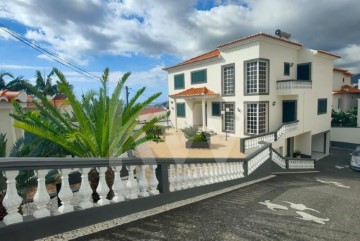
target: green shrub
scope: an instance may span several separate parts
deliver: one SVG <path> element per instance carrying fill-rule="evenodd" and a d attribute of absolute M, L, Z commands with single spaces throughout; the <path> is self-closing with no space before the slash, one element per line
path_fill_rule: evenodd
<path fill-rule="evenodd" d="M 151 127 L 146 131 L 146 135 L 162 135 L 164 133 L 165 127 L 166 126 L 157 125 L 155 125 Z"/>
<path fill-rule="evenodd" d="M 186 139 L 191 140 L 193 140 L 196 135 L 197 135 L 198 129 L 199 128 L 195 127 L 191 126 L 193 127 L 187 127 L 182 130 L 184 134 Z"/>
<path fill-rule="evenodd" d="M 210 138 L 210 134 L 206 132 L 201 132 L 199 133 L 198 133 L 194 136 L 192 140 L 195 142 L 207 142 Z"/>
<path fill-rule="evenodd" d="M 7 143 L 6 134 L 0 133 L 0 157 L 5 157 L 6 155 L 6 145 Z"/>

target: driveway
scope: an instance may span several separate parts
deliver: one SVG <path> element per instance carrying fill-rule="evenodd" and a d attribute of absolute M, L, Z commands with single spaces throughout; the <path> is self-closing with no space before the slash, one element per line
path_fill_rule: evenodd
<path fill-rule="evenodd" d="M 331 149 L 331 155 L 321 160 L 317 164 L 320 173 L 302 174 L 282 174 L 266 181 L 249 186 L 224 194 L 133 222 L 75 239 L 80 240 L 102 241 L 107 240 L 214 240 L 312 240 L 360 240 L 360 172 L 351 171 L 347 167 L 351 150 Z"/>

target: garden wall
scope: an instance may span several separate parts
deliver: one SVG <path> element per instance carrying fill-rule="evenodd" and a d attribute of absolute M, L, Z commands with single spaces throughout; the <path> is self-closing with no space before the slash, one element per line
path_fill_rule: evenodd
<path fill-rule="evenodd" d="M 330 135 L 331 147 L 354 149 L 356 146 L 360 146 L 360 127 L 332 127 L 331 130 Z"/>

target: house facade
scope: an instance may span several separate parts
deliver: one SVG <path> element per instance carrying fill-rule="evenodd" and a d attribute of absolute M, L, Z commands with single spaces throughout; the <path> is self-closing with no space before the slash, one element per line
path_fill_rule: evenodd
<path fill-rule="evenodd" d="M 360 98 L 360 87 L 355 88 L 351 83 L 351 77 L 354 75 L 348 71 L 349 70 L 338 68 L 334 68 L 333 81 L 333 106 L 332 104 L 333 109 L 337 110 L 339 109 L 344 111 L 348 111 L 350 108 L 354 107 L 358 107 L 358 101 Z"/>
<path fill-rule="evenodd" d="M 216 49 L 173 66 L 165 68 L 168 73 L 168 82 L 170 118 L 176 129 L 180 129 L 190 126 L 198 126 L 204 130 L 211 130 L 218 134 L 226 134 L 242 138 L 264 134 L 275 131 L 285 123 L 297 122 L 296 130 L 286 133 L 272 146 L 283 155 L 292 155 L 294 150 L 299 150 L 305 155 L 311 156 L 313 152 L 328 153 L 331 118 L 333 63 L 339 56 L 319 50 L 307 49 L 301 44 L 263 33 L 260 33 L 219 45 Z"/>

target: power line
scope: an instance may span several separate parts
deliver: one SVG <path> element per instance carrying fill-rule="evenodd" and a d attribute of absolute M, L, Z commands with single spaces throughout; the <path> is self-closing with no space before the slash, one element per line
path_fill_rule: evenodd
<path fill-rule="evenodd" d="M 44 54 L 59 63 L 86 77 L 94 79 L 101 82 L 101 78 L 85 70 L 66 60 L 57 54 L 42 47 L 34 42 L 31 42 L 24 37 L 14 31 L 11 30 L 7 27 L 1 23 L 0 24 L 0 29 L 1 29 L 7 33 L 20 41 L 28 46 L 41 53 Z"/>

